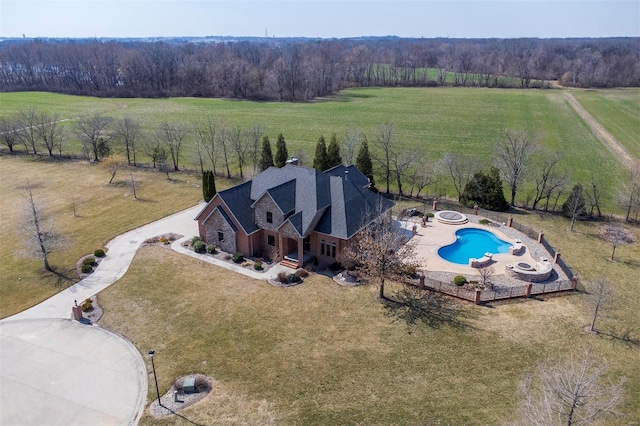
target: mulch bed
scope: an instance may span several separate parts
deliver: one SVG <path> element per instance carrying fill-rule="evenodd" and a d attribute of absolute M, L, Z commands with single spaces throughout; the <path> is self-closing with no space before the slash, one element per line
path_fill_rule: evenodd
<path fill-rule="evenodd" d="M 149 405 L 149 413 L 156 418 L 165 418 L 171 416 L 200 401 L 206 397 L 212 390 L 211 380 L 207 376 L 200 374 L 191 374 L 193 375 L 184 376 L 178 379 L 166 394 L 162 395 L 160 399 L 162 406 L 159 405 L 157 398 Z M 197 392 L 189 394 L 184 393 L 181 387 L 175 387 L 180 384 L 186 377 L 195 377 Z M 178 397 L 176 402 L 174 394 L 177 390 Z"/>

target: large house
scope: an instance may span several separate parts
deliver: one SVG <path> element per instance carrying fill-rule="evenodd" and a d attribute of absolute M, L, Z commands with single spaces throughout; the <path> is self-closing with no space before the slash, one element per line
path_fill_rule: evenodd
<path fill-rule="evenodd" d="M 379 214 L 389 211 L 394 203 L 369 190 L 370 182 L 355 166 L 337 166 L 324 172 L 288 163 L 284 168 L 271 167 L 248 181 L 234 187 L 218 192 L 195 218 L 198 222 L 200 238 L 230 253 L 239 252 L 246 256 L 262 256 L 271 254 L 288 267 L 299 267 L 313 257 L 322 263 L 333 263 L 349 243 L 350 239 L 370 220 L 372 212 Z"/>

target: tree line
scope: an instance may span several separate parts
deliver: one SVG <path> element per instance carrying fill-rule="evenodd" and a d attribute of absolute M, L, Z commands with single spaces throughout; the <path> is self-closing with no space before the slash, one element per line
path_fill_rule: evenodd
<path fill-rule="evenodd" d="M 262 39 L 206 43 L 99 40 L 17 40 L 0 42 L 0 91 L 38 90 L 80 95 L 111 97 L 152 97 L 183 96 L 298 101 L 330 95 L 348 87 L 422 86 L 543 87 L 548 80 L 556 80 L 566 86 L 589 87 L 640 86 L 640 41 L 636 38 L 569 39 L 406 39 L 390 37 L 382 38 L 319 40 L 279 39 Z"/>

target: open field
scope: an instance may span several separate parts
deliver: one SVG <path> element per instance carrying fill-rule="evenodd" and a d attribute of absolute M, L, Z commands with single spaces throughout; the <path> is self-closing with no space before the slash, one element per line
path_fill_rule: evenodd
<path fill-rule="evenodd" d="M 347 128 L 360 129 L 368 136 L 370 143 L 375 139 L 378 125 L 389 122 L 395 124 L 399 144 L 423 161 L 437 161 L 449 152 L 471 154 L 487 163 L 491 162 L 494 143 L 505 129 L 520 129 L 540 132 L 543 152 L 558 152 L 564 155 L 563 164 L 570 169 L 573 181 L 588 182 L 592 174 L 613 192 L 624 175 L 624 169 L 591 132 L 567 103 L 559 90 L 516 90 L 461 88 L 370 88 L 343 91 L 335 97 L 306 103 L 266 103 L 217 99 L 183 98 L 159 99 L 102 99 L 38 93 L 0 93 L 1 114 L 6 115 L 33 105 L 43 110 L 54 111 L 65 119 L 101 111 L 117 118 L 125 113 L 140 118 L 150 138 L 159 122 L 166 121 L 193 124 L 208 114 L 214 114 L 231 126 L 249 127 L 261 123 L 273 142 L 281 131 L 285 136 L 290 154 L 302 152 L 311 160 L 318 136 L 328 137 L 333 132 L 342 135 Z M 634 116 L 625 119 L 625 128 L 629 129 L 629 140 L 640 140 L 637 114 L 633 128 Z M 80 153 L 79 140 L 69 140 L 69 149 Z M 183 162 L 193 166 L 193 153 L 185 152 Z M 640 93 L 637 89 L 628 89 L 629 97 Z M 453 194 L 446 182 L 441 189 Z M 71 121 L 64 123 L 71 135 Z M 601 91 L 608 94 L 616 91 Z"/>
<path fill-rule="evenodd" d="M 640 115 L 640 92 L 636 89 L 618 89 L 614 90 L 583 90 L 572 92 L 581 105 L 622 144 L 633 158 L 640 159 L 640 138 L 638 134 L 640 127 L 639 119 Z"/>
<path fill-rule="evenodd" d="M 132 168 L 118 173 L 112 185 L 108 185 L 109 173 L 99 165 L 75 161 L 63 162 L 33 159 L 26 157 L 0 157 L 1 200 L 0 205 L 0 232 L 2 239 L 0 246 L 0 317 L 5 317 L 34 305 L 78 280 L 74 264 L 81 257 L 101 247 L 116 235 L 195 204 L 202 198 L 199 176 L 180 173 L 172 174 L 172 180 L 168 182 L 164 174 Z M 23 255 L 25 234 L 21 229 L 27 179 L 31 182 L 36 203 L 41 206 L 44 213 L 55 219 L 55 230 L 66 239 L 65 248 L 51 255 L 51 263 L 60 274 L 41 273 L 42 261 L 30 259 Z M 134 200 L 126 183 L 131 177 L 132 172 L 139 186 L 137 190 L 138 200 Z M 217 179 L 220 189 L 229 183 L 221 179 Z M 77 217 L 73 217 L 73 204 L 75 200 Z"/>
<path fill-rule="evenodd" d="M 168 390 L 174 378 L 191 373 L 207 374 L 216 380 L 212 395 L 180 414 L 199 424 L 497 424 L 513 419 L 518 406 L 517 385 L 536 363 L 548 357 L 558 361 L 586 349 L 608 361 L 611 377 L 626 377 L 626 402 L 622 409 L 626 416 L 606 424 L 628 424 L 640 416 L 640 349 L 637 310 L 640 300 L 634 278 L 640 270 L 640 246 L 621 247 L 616 262 L 608 262 L 609 247 L 594 235 L 594 225 L 580 222 L 575 233 L 568 233 L 565 219 L 531 215 L 517 218 L 536 227 L 544 227 L 551 242 L 561 249 L 564 257 L 584 279 L 606 275 L 615 290 L 616 301 L 604 311 L 597 328 L 603 332 L 621 337 L 626 331 L 635 343 L 603 335 L 590 335 L 581 330 L 591 320 L 588 294 L 574 294 L 481 307 L 454 303 L 461 326 L 442 324 L 432 327 L 422 324 L 410 327 L 386 314 L 372 287 L 342 288 L 320 274 L 309 278 L 302 285 L 287 289 L 277 288 L 158 247 L 145 247 L 138 253 L 126 277 L 99 295 L 106 314 L 101 323 L 131 339 L 142 353 L 154 348 L 161 394 Z M 145 416 L 141 424 L 174 424 L 174 419 L 160 420 Z M 155 399 L 155 389 L 150 385 L 148 401 Z M 397 287 L 390 285 L 386 294 L 392 295 Z"/>

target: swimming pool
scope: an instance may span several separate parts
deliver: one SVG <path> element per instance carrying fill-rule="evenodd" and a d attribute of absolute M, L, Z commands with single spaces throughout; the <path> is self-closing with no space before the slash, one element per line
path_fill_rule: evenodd
<path fill-rule="evenodd" d="M 472 228 L 464 228 L 455 232 L 457 238 L 455 242 L 449 245 L 441 247 L 438 251 L 438 255 L 444 259 L 453 263 L 467 265 L 470 258 L 480 258 L 486 253 L 498 254 L 499 253 L 508 253 L 511 244 L 500 239 L 493 233 L 482 229 Z"/>

